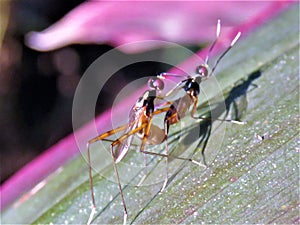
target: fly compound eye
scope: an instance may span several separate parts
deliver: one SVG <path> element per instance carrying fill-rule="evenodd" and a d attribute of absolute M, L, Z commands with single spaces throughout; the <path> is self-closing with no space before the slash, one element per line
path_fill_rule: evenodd
<path fill-rule="evenodd" d="M 164 88 L 164 83 L 162 79 L 155 77 L 151 78 L 150 78 L 148 82 L 148 86 L 151 88 L 158 90 L 163 90 Z"/>
<path fill-rule="evenodd" d="M 196 72 L 198 74 L 202 77 L 207 77 L 208 76 L 208 72 L 207 65 L 201 65 L 197 67 Z"/>

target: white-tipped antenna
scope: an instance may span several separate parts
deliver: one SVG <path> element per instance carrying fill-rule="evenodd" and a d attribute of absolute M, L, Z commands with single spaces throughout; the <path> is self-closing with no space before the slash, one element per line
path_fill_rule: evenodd
<path fill-rule="evenodd" d="M 205 60 L 205 64 L 208 64 L 209 58 L 210 55 L 220 35 L 221 26 L 221 22 L 220 19 L 218 19 L 217 24 L 216 34 L 216 38 L 210 48 Z"/>
<path fill-rule="evenodd" d="M 218 19 L 217 24 L 216 37 L 219 37 L 220 35 L 221 26 L 221 22 L 220 19 Z"/>
<path fill-rule="evenodd" d="M 231 43 L 231 46 L 233 46 L 237 41 L 241 35 L 241 32 L 238 32 L 238 33 L 235 37 Z"/>
<path fill-rule="evenodd" d="M 232 40 L 231 44 L 222 54 L 217 60 L 215 63 L 209 76 L 211 76 L 216 68 L 216 67 L 220 61 L 227 53 L 234 45 L 237 41 L 241 35 L 241 32 L 238 32 L 234 39 Z"/>

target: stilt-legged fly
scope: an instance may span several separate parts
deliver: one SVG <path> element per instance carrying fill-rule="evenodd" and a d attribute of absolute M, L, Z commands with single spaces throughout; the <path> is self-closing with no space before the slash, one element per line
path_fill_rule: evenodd
<path fill-rule="evenodd" d="M 209 74 L 209 66 L 208 64 L 209 60 L 209 56 L 213 49 L 219 37 L 221 25 L 219 20 L 218 20 L 216 36 L 215 40 L 210 48 L 204 64 L 199 65 L 196 69 L 196 75 L 192 76 L 188 76 L 183 80 L 181 81 L 172 89 L 164 96 L 165 98 L 175 93 L 183 88 L 185 92 L 185 95 L 172 102 L 168 102 L 166 107 L 156 110 L 167 111 L 164 120 L 164 129 L 165 133 L 166 149 L 168 149 L 167 145 L 167 141 L 169 130 L 170 125 L 178 123 L 185 115 L 188 110 L 192 107 L 191 113 L 191 117 L 195 119 L 210 119 L 195 115 L 198 102 L 198 96 L 200 92 L 200 84 L 203 80 L 207 79 L 212 75 L 221 59 L 225 56 L 228 51 L 232 48 L 242 33 L 238 32 L 234 39 L 232 41 L 230 45 L 219 57 L 212 68 Z M 164 77 L 170 76 L 183 77 L 176 74 L 167 73 L 163 73 L 159 76 Z M 244 122 L 233 120 L 214 119 L 239 124 L 244 124 Z M 163 190 L 167 182 L 167 178 L 162 189 Z M 203 157 L 204 164 L 206 165 L 205 158 Z M 168 158 L 165 159 L 168 160 Z"/>
<path fill-rule="evenodd" d="M 120 132 L 123 132 L 121 136 L 116 140 L 112 141 L 110 149 L 113 160 L 113 164 L 121 197 L 124 209 L 124 225 L 126 222 L 128 213 L 119 176 L 117 165 L 126 155 L 128 152 L 132 143 L 134 135 L 140 138 L 142 142 L 140 148 L 140 152 L 146 154 L 164 157 L 169 157 L 168 154 L 163 154 L 149 151 L 145 151 L 145 145 L 147 144 L 154 145 L 163 143 L 165 136 L 165 131 L 152 123 L 153 116 L 162 113 L 166 111 L 166 109 L 160 110 L 155 110 L 154 101 L 157 98 L 162 98 L 158 95 L 164 87 L 163 76 L 158 76 L 154 78 L 151 78 L 148 82 L 149 90 L 145 91 L 141 97 L 136 101 L 135 105 L 131 108 L 129 116 L 129 122 L 112 130 L 106 132 L 88 141 L 87 146 L 89 170 L 90 187 L 91 191 L 92 201 L 93 208 L 88 223 L 90 224 L 95 214 L 96 206 L 93 188 L 93 180 L 90 153 L 90 145 L 98 141 L 107 141 L 107 137 Z M 172 157 L 177 159 L 189 161 L 198 165 L 199 163 L 189 158 L 177 157 Z"/>

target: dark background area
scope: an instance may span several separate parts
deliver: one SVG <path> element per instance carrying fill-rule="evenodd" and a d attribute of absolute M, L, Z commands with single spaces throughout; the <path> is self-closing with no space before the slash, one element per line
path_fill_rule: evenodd
<path fill-rule="evenodd" d="M 67 135 L 72 133 L 72 107 L 73 95 L 81 76 L 91 63 L 105 52 L 113 48 L 106 45 L 74 45 L 50 52 L 38 52 L 27 47 L 24 43 L 24 35 L 30 31 L 40 31 L 50 26 L 83 1 L 77 0 L 62 1 L 58 0 L 26 0 L 22 1 L 11 1 L 11 9 L 9 22 L 0 53 L 0 64 L 1 68 L 0 75 L 0 119 L 1 173 L 1 184 L 15 172 L 42 152 Z M 129 82 L 142 74 L 157 74 L 163 70 L 158 63 L 146 62 L 130 66 L 121 71 L 117 75 L 113 76 L 99 94 L 104 97 L 105 101 L 98 102 L 96 110 L 97 115 L 109 107 L 118 91 Z"/>

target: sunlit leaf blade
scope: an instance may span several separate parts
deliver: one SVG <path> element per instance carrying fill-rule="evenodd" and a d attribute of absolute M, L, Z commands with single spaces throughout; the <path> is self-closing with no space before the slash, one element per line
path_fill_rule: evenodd
<path fill-rule="evenodd" d="M 197 123 L 187 116 L 183 119 L 181 124 L 171 127 L 169 147 L 173 155 L 191 156 L 196 160 L 202 161 L 201 150 L 205 146 L 205 154 L 208 165 L 207 169 L 188 162 L 170 159 L 169 167 L 170 177 L 168 186 L 163 193 L 159 193 L 165 174 L 164 160 L 158 161 L 157 157 L 148 159 L 150 168 L 143 187 L 135 187 L 143 170 L 139 167 L 135 170 L 128 171 L 128 165 L 124 164 L 119 165 L 123 180 L 127 182 L 124 192 L 129 211 L 129 222 L 149 224 L 192 223 L 237 224 L 252 223 L 277 223 L 294 224 L 299 223 L 299 78 L 299 36 L 298 5 L 239 42 L 222 62 L 216 72 L 220 84 L 225 98 L 225 104 L 231 112 L 219 111 L 221 119 L 225 115 L 239 117 L 234 112 L 234 108 L 243 114 L 241 120 L 248 122 L 245 126 L 215 121 L 212 126 L 208 122 Z M 20 201 L 2 214 L 2 223 L 69 224 L 82 224 L 87 222 L 90 211 L 90 198 L 87 168 L 85 160 L 79 157 L 50 176 L 42 189 L 27 200 Z M 98 208 L 94 223 L 122 223 L 123 214 L 120 196 L 116 185 L 110 155 L 95 144 L 93 148 L 93 164 L 100 172 L 101 176 L 95 175 L 94 180 L 96 199 Z M 125 159 L 124 163 L 142 164 L 144 156 L 133 150 Z M 214 88 L 210 88 L 208 80 L 202 86 L 210 103 L 214 94 Z M 164 145 L 149 148 L 153 151 L 164 151 Z M 202 108 L 198 112 L 204 115 L 207 110 Z M 212 110 L 218 110 L 217 104 L 212 104 Z M 203 107 L 204 96 L 200 96 Z"/>

